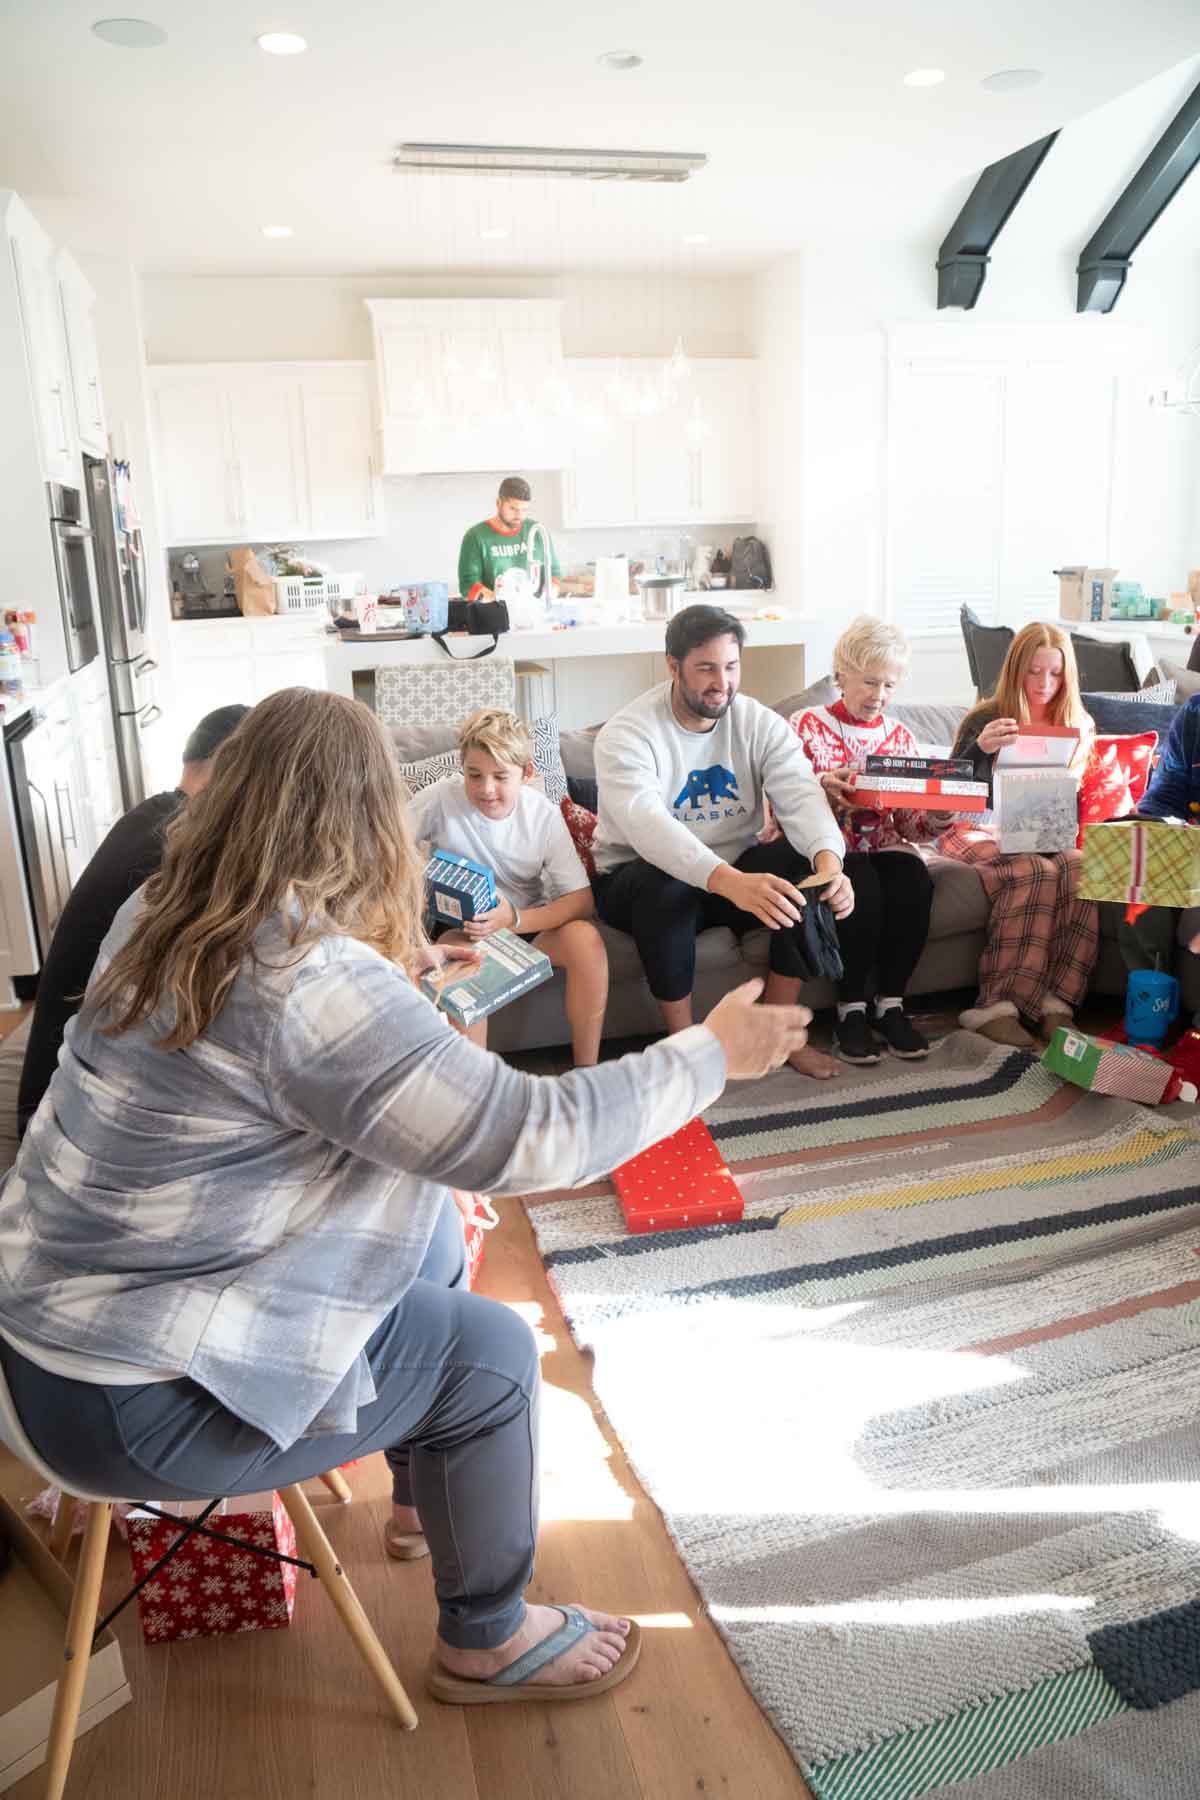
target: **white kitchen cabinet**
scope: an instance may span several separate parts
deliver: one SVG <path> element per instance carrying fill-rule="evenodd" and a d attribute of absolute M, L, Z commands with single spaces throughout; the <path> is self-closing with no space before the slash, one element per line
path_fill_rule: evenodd
<path fill-rule="evenodd" d="M 228 382 L 225 388 L 232 467 L 232 487 L 236 529 L 249 539 L 288 540 L 304 529 L 305 499 L 302 472 L 301 420 L 298 382 L 294 375 L 258 369 L 245 371 Z"/>
<path fill-rule="evenodd" d="M 82 474 L 73 422 L 70 374 L 51 241 L 22 202 L 13 195 L 5 208 L 5 224 L 15 272 L 30 381 L 37 418 L 44 479 L 79 487 Z"/>
<path fill-rule="evenodd" d="M 152 368 L 158 461 L 166 518 L 166 541 L 172 545 L 317 540 L 381 535 L 386 526 L 377 472 L 369 365 L 358 363 L 161 365 Z"/>
<path fill-rule="evenodd" d="M 233 474 L 225 389 L 200 366 L 193 370 L 153 370 L 158 476 L 163 503 L 166 543 L 177 544 L 230 541 L 236 534 L 236 511 L 233 495 Z"/>
<path fill-rule="evenodd" d="M 756 517 L 757 363 L 750 359 L 696 359 L 675 403 L 656 412 L 625 419 L 614 407 L 614 391 L 623 384 L 637 392 L 661 385 L 666 365 L 659 360 L 570 359 L 563 366 L 573 395 L 572 459 L 564 478 L 564 525 L 576 528 L 621 525 L 668 525 L 752 522 Z"/>
<path fill-rule="evenodd" d="M 636 518 L 634 471 L 634 422 L 613 415 L 608 390 L 616 367 L 612 361 L 577 359 L 567 364 L 573 431 L 570 462 L 563 476 L 563 523 L 566 528 L 627 524 Z"/>
<path fill-rule="evenodd" d="M 683 391 L 684 434 L 689 443 L 690 520 L 734 523 L 753 522 L 757 516 L 757 455 L 758 365 L 751 360 L 694 360 L 691 378 Z"/>
<path fill-rule="evenodd" d="M 98 456 L 106 455 L 107 438 L 94 315 L 95 294 L 68 251 L 61 251 L 56 259 L 55 268 L 71 381 L 71 391 L 76 435 L 83 448 Z"/>
<path fill-rule="evenodd" d="M 403 474 L 561 468 L 570 461 L 571 425 L 554 397 L 553 378 L 561 367 L 560 302 L 552 300 L 368 299 L 374 335 L 384 474 Z"/>
<path fill-rule="evenodd" d="M 307 503 L 313 537 L 362 537 L 379 534 L 382 509 L 375 448 L 370 366 L 365 364 L 353 364 L 310 373 L 303 378 L 300 391 Z"/>
<path fill-rule="evenodd" d="M 176 700 L 165 725 L 164 741 L 180 752 L 194 724 L 207 712 L 231 703 L 251 706 L 272 693 L 294 686 L 325 688 L 323 609 L 319 620 L 305 614 L 283 615 L 258 619 L 174 621 L 169 628 L 172 658 L 176 671 L 186 671 L 186 681 L 176 681 Z"/>

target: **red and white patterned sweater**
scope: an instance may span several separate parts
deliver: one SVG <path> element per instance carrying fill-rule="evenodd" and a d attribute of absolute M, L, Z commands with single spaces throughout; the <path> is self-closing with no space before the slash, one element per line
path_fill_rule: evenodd
<path fill-rule="evenodd" d="M 845 768 L 863 769 L 867 755 L 917 756 L 921 753 L 908 727 L 883 715 L 867 721 L 854 718 L 840 697 L 833 705 L 810 708 L 792 715 L 789 719 L 817 775 Z M 935 841 L 947 828 L 944 820 L 937 822 L 928 814 L 908 810 L 880 812 L 860 809 L 838 816 L 849 851 L 869 851 L 902 847 L 916 849 L 920 843 Z"/>

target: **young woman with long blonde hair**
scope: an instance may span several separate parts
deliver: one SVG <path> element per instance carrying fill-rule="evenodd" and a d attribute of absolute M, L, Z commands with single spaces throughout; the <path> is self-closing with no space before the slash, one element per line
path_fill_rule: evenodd
<path fill-rule="evenodd" d="M 431 1554 L 440 1613 L 429 1691 L 446 1701 L 585 1696 L 624 1678 L 638 1658 L 637 1627 L 605 1612 L 525 1604 L 537 1528 L 537 1348 L 528 1326 L 508 1308 L 465 1290 L 462 1223 L 448 1189 L 514 1192 L 588 1182 L 686 1123 L 714 1101 L 727 1079 L 777 1068 L 805 1041 L 804 1008 L 754 1006 L 761 982 L 732 993 L 699 1025 L 639 1054 L 555 1080 L 523 1075 L 451 1030 L 413 980 L 439 954 L 424 942 L 422 876 L 390 747 L 367 709 L 334 695 L 293 688 L 262 701 L 218 751 L 210 783 L 169 826 L 162 869 L 118 912 L 50 1086 L 0 1187 L 0 1364 L 32 1443 L 78 1490 L 186 1499 L 285 1486 L 382 1448 L 394 1475 L 393 1554 Z"/>
<path fill-rule="evenodd" d="M 1099 949 L 1099 914 L 1095 904 L 1076 897 L 1081 857 L 1076 849 L 1050 854 L 1003 854 L 989 823 L 955 825 L 941 841 L 942 852 L 976 866 L 990 905 L 987 941 L 980 965 L 976 1005 L 960 1015 L 960 1023 L 1000 1043 L 1030 1047 L 1035 1041 L 1021 1020 L 1028 1020 L 1044 1038 L 1058 1025 L 1068 1023 L 1085 994 Z M 1021 629 L 1010 644 L 994 695 L 974 706 L 960 725 L 952 754 L 971 758 L 977 779 L 991 782 L 996 755 L 1024 726 L 1063 725 L 1079 729 L 1081 739 L 1072 764 L 1082 773 L 1090 755 L 1096 730 L 1082 703 L 1074 653 L 1069 637 L 1055 626 L 1037 623 Z"/>

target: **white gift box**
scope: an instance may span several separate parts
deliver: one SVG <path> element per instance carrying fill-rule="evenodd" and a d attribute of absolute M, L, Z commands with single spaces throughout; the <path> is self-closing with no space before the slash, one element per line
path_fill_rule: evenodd
<path fill-rule="evenodd" d="M 1062 852 L 1076 847 L 1079 830 L 1078 776 L 1065 768 L 1037 767 L 1025 769 L 996 769 L 993 778 L 993 806 L 1000 850 L 1008 854 Z"/>

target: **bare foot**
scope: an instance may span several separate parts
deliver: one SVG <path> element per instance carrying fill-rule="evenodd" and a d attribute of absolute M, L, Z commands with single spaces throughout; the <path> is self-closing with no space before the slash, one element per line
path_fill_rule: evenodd
<path fill-rule="evenodd" d="M 391 1521 L 395 1531 L 403 1533 L 411 1533 L 420 1532 L 422 1528 L 417 1511 L 414 1506 L 404 1506 L 393 1502 L 392 1517 Z"/>
<path fill-rule="evenodd" d="M 532 1676 L 529 1682 L 553 1686 L 571 1685 L 604 1676 L 620 1659 L 631 1622 L 581 1606 L 577 1608 L 597 1627 Z M 437 1660 L 449 1672 L 466 1678 L 483 1680 L 492 1677 L 563 1626 L 563 1612 L 555 1606 L 527 1605 L 524 1623 L 507 1642 L 491 1650 L 460 1649 L 437 1639 Z"/>
<path fill-rule="evenodd" d="M 818 1080 L 827 1080 L 838 1074 L 838 1066 L 833 1059 L 808 1044 L 788 1057 L 789 1066 L 800 1073 Z"/>

